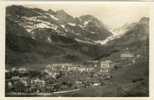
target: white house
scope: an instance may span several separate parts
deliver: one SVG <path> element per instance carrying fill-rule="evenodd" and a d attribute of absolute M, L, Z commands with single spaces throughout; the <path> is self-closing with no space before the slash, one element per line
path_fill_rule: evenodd
<path fill-rule="evenodd" d="M 110 70 L 111 68 L 112 70 L 113 65 L 114 65 L 112 61 L 110 60 L 104 60 L 106 61 L 101 61 L 100 64 L 100 72 L 104 72 L 108 73 Z"/>
<path fill-rule="evenodd" d="M 110 68 L 110 67 L 112 63 L 112 61 L 110 60 L 104 60 L 106 61 L 101 61 L 100 63 L 100 67 L 103 68 Z"/>
<path fill-rule="evenodd" d="M 27 71 L 27 69 L 22 67 L 17 70 L 21 73 L 26 73 Z"/>
<path fill-rule="evenodd" d="M 134 56 L 134 54 L 130 53 L 132 52 L 126 51 L 119 56 L 122 58 L 133 58 Z"/>

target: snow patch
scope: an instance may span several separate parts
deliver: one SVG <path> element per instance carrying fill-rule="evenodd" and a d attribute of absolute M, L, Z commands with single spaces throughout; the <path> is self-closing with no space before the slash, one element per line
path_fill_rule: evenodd
<path fill-rule="evenodd" d="M 98 40 L 94 42 L 102 45 L 108 44 L 107 43 L 110 41 L 121 37 L 123 35 L 113 35 L 108 37 L 104 40 Z"/>
<path fill-rule="evenodd" d="M 27 32 L 31 32 L 32 30 L 32 28 L 25 28 Z"/>
<path fill-rule="evenodd" d="M 35 40 L 35 37 L 33 35 L 32 38 L 33 39 Z"/>
<path fill-rule="evenodd" d="M 116 29 L 118 30 L 114 30 L 111 32 L 115 35 L 120 35 L 124 34 L 129 30 L 127 29 Z"/>
<path fill-rule="evenodd" d="M 47 40 L 50 44 L 52 41 L 50 37 L 47 37 Z"/>
<path fill-rule="evenodd" d="M 57 30 L 58 26 L 54 24 L 51 24 L 50 22 L 39 19 L 39 16 L 35 17 L 23 17 L 22 16 L 23 20 L 20 24 L 28 31 L 26 32 L 30 32 L 35 29 L 40 28 L 50 28 L 54 30 Z"/>
<path fill-rule="evenodd" d="M 90 32 L 91 34 L 95 34 L 95 32 Z"/>
<path fill-rule="evenodd" d="M 74 23 L 68 23 L 68 25 L 72 26 L 76 26 L 76 24 Z"/>
<path fill-rule="evenodd" d="M 37 25 L 36 23 L 36 28 L 50 28 L 50 26 L 44 23 L 38 23 Z"/>
<path fill-rule="evenodd" d="M 50 17 L 55 20 L 60 20 L 58 18 L 50 14 L 49 15 Z"/>
<path fill-rule="evenodd" d="M 65 33 L 63 33 L 58 35 L 64 36 L 68 35 Z"/>
<path fill-rule="evenodd" d="M 24 17 L 26 16 L 22 17 L 22 19 L 29 21 L 36 21 L 38 19 L 38 15 L 37 17 Z"/>
<path fill-rule="evenodd" d="M 88 41 L 83 40 L 76 38 L 74 39 L 78 42 L 89 44 L 93 44 L 94 46 L 95 43 Z"/>
<path fill-rule="evenodd" d="M 84 26 L 86 26 L 90 21 L 89 20 L 84 22 Z"/>
<path fill-rule="evenodd" d="M 62 28 L 65 28 L 65 25 L 61 25 Z"/>
<path fill-rule="evenodd" d="M 54 24 L 50 24 L 50 28 L 54 29 L 55 30 L 59 29 L 58 28 L 58 26 Z"/>
<path fill-rule="evenodd" d="M 74 33 L 79 36 L 80 35 L 82 34 L 80 33 Z"/>

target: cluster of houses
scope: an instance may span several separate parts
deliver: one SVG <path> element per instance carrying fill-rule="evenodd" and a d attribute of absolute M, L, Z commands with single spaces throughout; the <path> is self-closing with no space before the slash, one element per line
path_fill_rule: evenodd
<path fill-rule="evenodd" d="M 103 72 L 109 72 L 109 70 L 113 65 L 112 61 L 108 60 L 104 61 L 100 61 L 102 62 L 96 61 L 90 61 L 78 64 L 76 63 L 67 63 L 49 64 L 47 65 L 44 70 L 41 71 L 40 74 L 46 72 L 49 78 L 52 77 L 51 81 L 53 78 L 55 81 L 54 85 L 55 84 L 58 84 L 58 81 L 57 76 L 58 76 L 60 71 L 63 71 L 64 73 L 73 72 L 71 73 L 75 72 L 84 73 L 82 74 L 94 72 L 96 74 L 98 71 L 102 73 Z M 43 88 L 46 89 L 45 92 L 47 91 L 46 87 L 48 87 L 50 90 L 50 92 L 54 90 L 55 87 L 54 87 L 53 83 L 49 84 L 45 78 L 45 73 L 44 76 L 43 74 L 44 78 L 34 77 L 35 78 L 30 78 L 30 76 L 19 76 L 22 74 L 28 73 L 30 71 L 24 67 L 15 68 L 15 67 L 9 70 L 6 70 L 6 73 L 10 73 L 9 72 L 13 73 L 18 72 L 19 75 L 16 75 L 16 74 L 11 76 L 10 79 L 6 79 L 6 84 L 8 89 L 16 89 L 10 91 L 27 92 L 41 92 Z M 89 84 L 93 85 L 94 84 L 95 86 L 101 83 L 90 82 L 85 80 L 90 76 L 86 75 L 84 80 L 80 81 L 82 80 L 75 79 L 75 83 L 73 85 L 76 87 L 80 87 L 85 85 L 86 86 L 85 84 Z M 80 74 L 78 74 L 79 76 L 80 78 Z M 30 74 L 25 74 L 28 75 Z M 17 87 L 19 88 L 16 88 Z"/>
<path fill-rule="evenodd" d="M 45 78 L 34 77 L 36 78 L 23 77 L 17 76 L 11 76 L 11 79 L 6 79 L 7 84 L 5 85 L 11 89 L 15 86 L 17 86 L 17 83 L 21 83 L 23 86 L 24 87 L 19 88 L 15 87 L 18 91 L 22 91 L 21 89 L 23 89 L 23 91 L 27 91 L 36 92 L 41 92 L 42 90 L 40 89 L 47 89 L 43 91 L 48 92 L 46 91 L 50 92 L 49 93 L 54 90 L 55 86 L 59 80 L 57 78 L 58 74 L 59 76 L 60 71 L 66 73 L 72 72 L 78 73 L 79 77 L 82 77 L 82 74 L 89 73 L 90 73 L 89 75 L 93 74 L 92 77 L 87 75 L 85 76 L 85 80 L 75 79 L 75 81 L 74 85 L 79 88 L 85 85 L 86 86 L 85 84 L 91 84 L 91 86 L 97 86 L 102 84 L 100 80 L 100 83 L 99 80 L 101 77 L 105 77 L 103 75 L 104 73 L 108 74 L 113 70 L 116 65 L 116 63 L 110 60 L 90 60 L 90 61 L 79 63 L 57 63 L 49 64 L 45 66 L 44 70 L 41 71 L 41 73 L 46 73 L 49 78 L 51 78 L 55 80 L 55 85 L 48 83 L 46 79 L 45 81 Z M 135 55 L 126 50 L 126 51 L 120 54 L 119 56 L 121 60 L 122 61 L 126 60 L 130 60 L 131 63 L 136 63 L 136 59 L 140 58 L 142 56 L 140 55 Z M 13 72 L 20 72 L 20 74 L 23 74 L 28 72 L 29 71 L 25 68 L 23 67 L 15 68 L 15 67 L 9 70 L 6 70 L 6 73 Z M 26 89 L 27 88 L 22 88 L 25 87 L 30 87 Z M 110 78 L 109 74 L 108 76 L 106 76 Z M 72 74 L 68 74 L 68 75 L 72 75 L 73 76 Z M 92 81 L 92 80 L 96 80 L 97 81 Z M 46 74 L 43 76 L 44 77 L 45 77 Z"/>
<path fill-rule="evenodd" d="M 112 69 L 114 67 L 114 63 L 110 60 L 107 60 L 103 61 L 89 61 L 82 63 L 79 64 L 75 63 L 61 63 L 53 64 L 49 64 L 45 67 L 44 72 L 49 73 L 47 74 L 52 74 L 53 72 L 60 71 L 67 71 L 65 72 L 73 71 L 77 71 L 82 73 L 83 72 L 90 72 L 98 70 L 101 72 L 109 72 L 111 68 Z"/>
<path fill-rule="evenodd" d="M 46 67 L 45 71 L 47 72 L 48 70 L 48 72 L 57 71 L 74 71 L 87 72 L 94 70 L 94 68 L 92 67 L 85 67 L 84 65 L 80 64 L 79 64 L 65 63 L 63 64 L 48 64 Z"/>
<path fill-rule="evenodd" d="M 120 55 L 121 60 L 124 61 L 128 61 L 129 62 L 128 65 L 135 64 L 140 57 L 141 59 L 142 55 L 140 54 L 135 54 L 131 52 L 130 52 L 128 48 L 127 48 L 124 50 L 123 51 Z"/>

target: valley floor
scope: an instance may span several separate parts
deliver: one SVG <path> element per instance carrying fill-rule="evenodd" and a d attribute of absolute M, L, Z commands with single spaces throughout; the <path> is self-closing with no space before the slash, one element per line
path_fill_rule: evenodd
<path fill-rule="evenodd" d="M 144 97 L 148 97 L 149 95 L 149 86 L 148 71 L 147 64 L 149 64 L 145 62 L 141 62 L 132 66 L 128 66 L 126 67 L 120 68 L 116 70 L 111 73 L 112 77 L 111 79 L 106 80 L 102 81 L 104 82 L 104 85 L 94 86 L 90 86 L 85 88 L 75 89 L 63 91 L 58 91 L 50 93 L 43 93 L 33 94 L 36 96 L 51 96 L 60 97 L 58 96 L 67 97 L 130 97 L 138 97 L 136 96 Z M 31 96 L 33 96 L 32 93 Z"/>

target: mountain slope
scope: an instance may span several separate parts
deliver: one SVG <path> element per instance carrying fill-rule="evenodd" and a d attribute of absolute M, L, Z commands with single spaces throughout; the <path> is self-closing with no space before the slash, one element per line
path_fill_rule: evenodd
<path fill-rule="evenodd" d="M 60 96 L 70 96 L 74 97 L 78 96 L 83 97 L 88 97 L 89 95 L 93 97 L 143 97 L 148 97 L 149 95 L 149 30 L 149 18 L 143 17 L 139 22 L 135 23 L 133 23 L 133 27 L 129 27 L 128 31 L 118 38 L 111 40 L 104 45 L 103 44 L 103 48 L 102 52 L 106 52 L 95 59 L 98 60 L 110 60 L 117 65 L 116 66 L 113 70 L 112 70 L 110 74 L 113 77 L 107 80 L 103 80 L 104 84 L 103 86 L 90 87 L 81 89 L 79 91 L 62 95 Z M 133 57 L 121 57 L 121 54 L 124 54 L 129 52 L 132 56 L 133 54 Z"/>
<path fill-rule="evenodd" d="M 6 64 L 17 65 L 31 64 L 40 63 L 48 63 L 57 62 L 82 61 L 95 58 L 96 57 L 101 53 L 102 49 L 102 47 L 94 42 L 94 40 L 102 39 L 102 40 L 111 35 L 111 32 L 108 31 L 98 19 L 92 16 L 88 15 L 83 16 L 75 18 L 68 14 L 64 11 L 63 10 L 55 11 L 50 10 L 46 11 L 36 8 L 29 8 L 21 6 L 16 6 L 15 5 L 7 7 L 6 12 Z M 87 18 L 89 22 L 85 24 L 86 20 Z M 93 27 L 94 29 L 91 28 Z"/>
<path fill-rule="evenodd" d="M 78 38 L 86 40 L 102 40 L 111 35 L 111 31 L 110 33 L 99 20 L 93 16 L 89 15 L 85 15 L 80 17 L 77 17 L 75 18 L 68 14 L 63 10 L 60 10 L 55 12 L 51 10 L 45 11 L 40 9 L 32 8 L 28 8 L 21 6 L 10 6 L 5 10 L 7 10 L 6 13 L 7 18 L 11 19 L 19 25 L 23 27 L 28 32 L 32 35 L 33 34 L 35 34 L 35 30 L 46 29 L 51 29 L 51 30 L 56 32 L 56 34 L 62 35 L 67 37 Z"/>
<path fill-rule="evenodd" d="M 144 17 L 138 22 L 133 24 L 134 26 L 128 29 L 129 30 L 120 37 L 110 41 L 105 45 L 104 44 L 104 49 L 108 50 L 108 54 L 100 56 L 96 59 L 108 59 L 112 61 L 117 64 L 116 67 L 116 68 L 111 74 L 112 78 L 110 80 L 106 81 L 105 80 L 106 84 L 98 89 L 98 91 L 100 91 L 99 95 L 102 96 L 125 96 L 129 97 L 132 96 L 136 97 L 143 96 L 149 96 L 149 18 L 145 17 Z M 132 57 L 124 57 L 120 56 L 123 54 L 129 54 L 134 56 Z M 110 51 L 111 48 L 114 51 Z M 95 90 L 93 88 L 91 92 Z M 86 92 L 87 90 L 83 91 Z M 86 94 L 84 95 L 85 97 L 86 95 Z"/>

